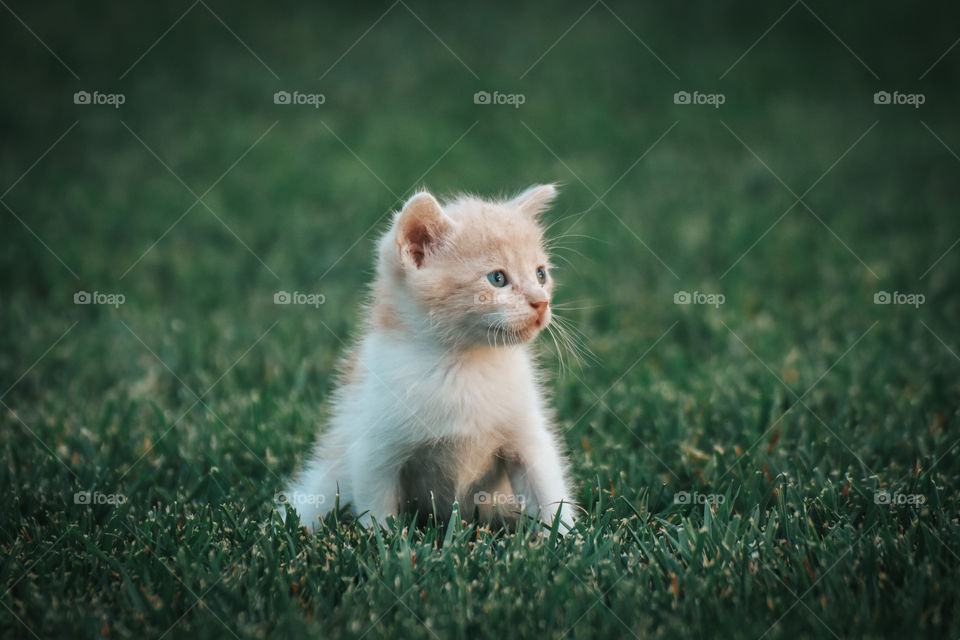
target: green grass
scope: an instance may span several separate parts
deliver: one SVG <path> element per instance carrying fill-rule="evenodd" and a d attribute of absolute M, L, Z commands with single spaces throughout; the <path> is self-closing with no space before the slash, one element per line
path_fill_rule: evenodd
<path fill-rule="evenodd" d="M 217 2 L 196 6 L 128 72 L 118 79 L 187 8 L 9 6 L 82 79 L 78 80 L 4 9 L 2 126 L 0 238 L 0 452 L 0 635 L 7 637 L 696 637 L 957 637 L 960 558 L 957 430 L 960 383 L 957 268 L 960 127 L 955 120 L 960 54 L 955 48 L 919 79 L 955 39 L 955 14 L 798 3 L 722 80 L 717 80 L 790 5 L 753 12 L 710 4 L 675 9 L 598 4 L 530 69 L 590 5 L 563 4 L 540 10 L 509 5 L 471 7 L 397 4 L 340 62 L 329 68 L 388 7 L 264 10 Z M 494 195 L 555 179 L 564 186 L 548 221 L 563 246 L 557 297 L 597 358 L 561 372 L 550 344 L 540 344 L 584 516 L 573 533 L 475 530 L 458 523 L 418 530 L 402 519 L 373 532 L 332 518 L 313 537 L 278 517 L 271 502 L 324 420 L 336 359 L 355 334 L 384 216 L 416 187 Z M 124 93 L 121 109 L 72 104 L 79 89 Z M 921 109 L 873 104 L 874 91 L 924 92 Z M 673 104 L 678 90 L 725 93 L 721 109 Z M 277 90 L 325 93 L 321 108 L 274 105 Z M 319 308 L 275 306 L 274 291 L 323 292 Z M 478 90 L 525 94 L 520 109 L 473 104 Z M 73 305 L 78 290 L 123 293 L 121 307 Z M 872 304 L 880 290 L 923 293 L 921 307 Z M 721 307 L 672 304 L 680 290 L 724 294 Z M 75 504 L 75 492 L 124 495 L 123 505 Z M 877 504 L 879 491 L 924 499 L 918 504 Z M 722 504 L 678 504 L 677 492 L 698 493 Z"/>

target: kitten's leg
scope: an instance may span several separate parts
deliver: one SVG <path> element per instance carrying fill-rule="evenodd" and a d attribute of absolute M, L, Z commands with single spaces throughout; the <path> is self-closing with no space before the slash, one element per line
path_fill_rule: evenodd
<path fill-rule="evenodd" d="M 576 510 L 570 497 L 570 493 L 557 443 L 552 435 L 544 425 L 517 433 L 511 444 L 513 456 L 509 466 L 510 479 L 515 495 L 523 500 L 525 512 L 551 525 L 559 508 L 561 523 L 566 529 L 572 528 L 576 515 Z"/>
<path fill-rule="evenodd" d="M 399 478 L 401 465 L 396 460 L 396 451 L 388 451 L 381 443 L 365 442 L 358 443 L 350 453 L 350 466 L 352 490 L 352 511 L 358 514 L 365 512 L 360 520 L 369 527 L 374 517 L 383 524 L 388 516 L 396 516 L 399 508 Z"/>
<path fill-rule="evenodd" d="M 283 500 L 279 505 L 281 516 L 286 521 L 286 504 L 295 509 L 300 517 L 301 524 L 307 526 L 311 531 L 315 530 L 321 517 L 334 508 L 338 491 L 337 472 L 338 466 L 328 460 L 318 457 L 309 461 L 307 465 L 283 493 Z"/>

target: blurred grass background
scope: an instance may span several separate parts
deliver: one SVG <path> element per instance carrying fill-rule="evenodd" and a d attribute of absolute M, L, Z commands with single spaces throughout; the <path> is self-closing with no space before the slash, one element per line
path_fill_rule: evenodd
<path fill-rule="evenodd" d="M 698 3 L 677 8 L 614 2 L 462 5 L 416 2 L 265 6 L 206 1 L 171 5 L 4 3 L 0 24 L 4 90 L 0 102 L 0 245 L 0 446 L 3 451 L 0 628 L 6 637 L 146 636 L 445 637 L 460 635 L 808 637 L 957 634 L 957 409 L 960 396 L 956 240 L 960 237 L 957 12 L 953 6 Z M 549 180 L 562 183 L 561 197 L 547 218 L 560 245 L 557 297 L 597 358 L 561 373 L 551 345 L 541 345 L 585 517 L 576 536 L 501 535 L 457 527 L 411 530 L 399 521 L 381 535 L 335 523 L 313 538 L 277 521 L 269 503 L 321 423 L 337 357 L 355 334 L 373 261 L 372 245 L 389 212 L 416 188 L 497 195 Z M 275 306 L 277 290 L 324 293 L 321 308 Z M 123 293 L 121 308 L 73 305 L 80 290 Z M 77 490 L 124 494 L 123 507 L 74 505 Z M 874 305 L 877 291 L 923 293 L 922 307 Z M 78 90 L 124 94 L 121 107 L 73 104 Z M 924 94 L 922 107 L 873 104 L 880 90 Z M 672 303 L 677 291 L 723 293 L 719 308 Z M 728 497 L 716 510 L 674 502 L 678 490 Z M 724 94 L 721 107 L 674 104 L 676 91 Z M 274 104 L 276 91 L 324 94 L 322 106 Z M 521 107 L 474 104 L 477 91 L 524 95 Z M 880 491 L 923 496 L 924 505 L 877 505 Z"/>

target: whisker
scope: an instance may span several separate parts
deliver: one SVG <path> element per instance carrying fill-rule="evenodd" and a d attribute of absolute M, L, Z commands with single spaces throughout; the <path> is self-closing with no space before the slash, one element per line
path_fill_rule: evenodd
<path fill-rule="evenodd" d="M 595 364 L 599 364 L 600 360 L 592 350 L 586 344 L 587 340 L 586 336 L 576 328 L 570 320 L 558 314 L 554 314 L 553 317 L 558 335 L 567 346 L 568 350 L 574 355 L 577 362 L 582 364 L 585 359 Z"/>
<path fill-rule="evenodd" d="M 577 216 L 581 216 L 594 207 L 592 207 L 584 211 L 575 212 L 557 219 L 553 221 L 546 226 L 544 230 L 544 235 L 548 232 L 554 227 L 563 222 Z"/>
<path fill-rule="evenodd" d="M 603 240 L 599 238 L 592 236 L 584 234 L 579 234 L 571 233 L 567 232 L 551 238 L 547 243 L 552 243 L 558 240 L 561 240 L 567 238 L 582 238 L 591 240 L 600 243 L 608 245 L 610 244 L 609 241 Z"/>
<path fill-rule="evenodd" d="M 576 271 L 579 271 L 576 265 L 567 258 L 557 253 L 553 253 L 552 257 L 557 258 L 565 262 Z"/>
<path fill-rule="evenodd" d="M 563 359 L 562 350 L 555 334 L 555 329 L 551 325 L 547 325 L 547 332 L 554 344 L 556 349 L 559 367 L 558 368 L 558 375 L 563 376 L 565 372 L 565 364 Z"/>
<path fill-rule="evenodd" d="M 575 300 L 551 305 L 551 309 L 555 310 L 566 311 L 589 310 L 603 308 L 603 305 L 598 305 L 574 307 L 568 305 L 575 304 L 580 301 Z M 564 320 L 568 320 L 566 317 Z"/>
<path fill-rule="evenodd" d="M 580 251 L 571 247 L 558 245 L 552 247 L 548 247 L 552 255 L 558 255 L 557 251 L 567 251 L 578 255 L 585 260 L 590 260 L 587 256 Z"/>

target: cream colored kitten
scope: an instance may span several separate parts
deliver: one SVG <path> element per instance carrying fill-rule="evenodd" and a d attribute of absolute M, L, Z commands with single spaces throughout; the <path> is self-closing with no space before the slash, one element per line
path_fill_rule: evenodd
<path fill-rule="evenodd" d="M 528 344 L 551 322 L 550 297 L 553 285 L 538 218 L 557 193 L 553 185 L 534 186 L 512 200 L 491 202 L 465 196 L 441 206 L 429 192 L 416 193 L 394 217 L 391 228 L 380 241 L 377 271 L 365 334 L 344 363 L 340 383 L 334 394 L 330 428 L 321 436 L 310 460 L 284 495 L 305 524 L 315 528 L 319 517 L 333 508 L 336 499 L 370 522 L 416 508 L 423 517 L 429 511 L 445 522 L 457 502 L 464 517 L 491 518 L 493 504 L 506 516 L 524 512 L 549 524 L 559 510 L 562 524 L 569 529 L 575 517 L 564 462 Z"/>

